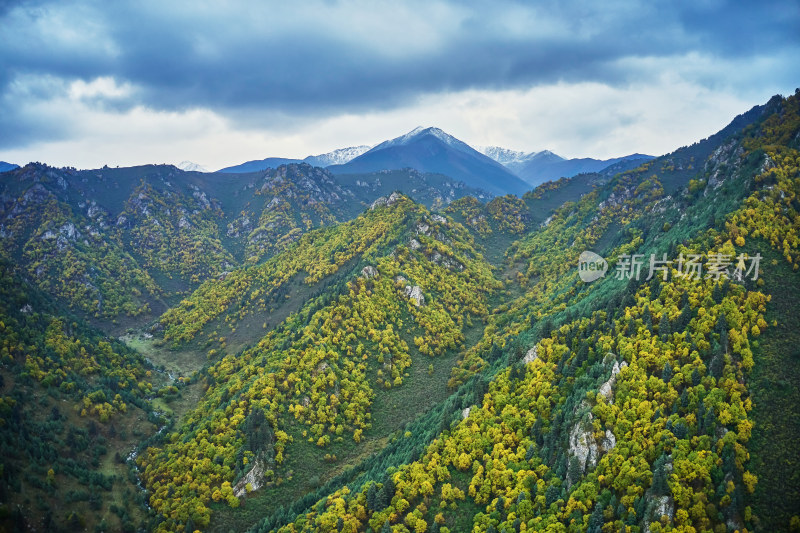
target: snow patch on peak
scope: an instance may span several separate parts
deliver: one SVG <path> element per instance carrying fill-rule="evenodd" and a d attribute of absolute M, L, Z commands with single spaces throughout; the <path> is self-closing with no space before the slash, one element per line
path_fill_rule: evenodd
<path fill-rule="evenodd" d="M 198 164 L 187 160 L 185 160 L 175 166 L 180 169 L 189 172 L 209 172 L 206 168 Z"/>
<path fill-rule="evenodd" d="M 506 165 L 512 163 L 520 163 L 524 162 L 535 155 L 537 152 L 532 152 L 528 153 L 496 146 L 475 146 L 476 150 L 496 161 L 501 164 Z"/>
<path fill-rule="evenodd" d="M 435 127 L 424 127 L 420 126 L 401 136 L 384 142 L 376 146 L 373 150 L 385 149 L 390 147 L 407 145 L 429 135 L 434 137 L 452 148 L 462 152 L 471 153 L 475 153 L 476 150 L 440 129 Z"/>
<path fill-rule="evenodd" d="M 335 165 L 344 164 L 368 151 L 371 147 L 367 145 L 354 146 L 338 149 L 322 154 L 307 157 L 303 160 L 313 166 L 324 167 Z"/>

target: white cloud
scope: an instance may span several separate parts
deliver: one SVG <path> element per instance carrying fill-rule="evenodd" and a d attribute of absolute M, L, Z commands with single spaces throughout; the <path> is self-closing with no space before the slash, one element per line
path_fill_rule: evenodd
<path fill-rule="evenodd" d="M 76 80 L 69 84 L 68 96 L 71 100 L 92 99 L 105 99 L 116 100 L 128 98 L 133 94 L 133 86 L 129 83 L 118 84 L 112 77 L 105 76 L 96 78 L 89 82 L 82 80 Z"/>

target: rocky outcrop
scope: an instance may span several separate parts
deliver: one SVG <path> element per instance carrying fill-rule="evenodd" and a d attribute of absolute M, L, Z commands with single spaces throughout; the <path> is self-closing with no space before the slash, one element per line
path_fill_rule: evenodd
<path fill-rule="evenodd" d="M 250 485 L 250 490 L 254 491 L 259 489 L 264 484 L 265 480 L 264 474 L 266 470 L 264 462 L 260 456 L 252 463 L 252 466 L 248 472 L 237 482 L 233 488 L 234 496 L 239 497 L 246 495 L 247 491 L 247 485 Z"/>
<path fill-rule="evenodd" d="M 437 251 L 435 251 L 430 257 L 431 262 L 435 263 L 451 270 L 463 271 L 464 265 L 452 258 L 447 256 L 444 256 Z"/>
<path fill-rule="evenodd" d="M 608 429 L 606 429 L 605 436 L 600 441 L 599 445 L 601 449 L 607 452 L 615 448 L 616 444 L 616 439 L 613 433 Z"/>
<path fill-rule="evenodd" d="M 599 446 L 595 440 L 592 431 L 592 416 L 590 412 L 587 419 L 576 422 L 569 434 L 569 455 L 577 459 L 579 465 L 582 472 L 595 467 L 600 454 Z"/>
<path fill-rule="evenodd" d="M 594 437 L 592 423 L 593 418 L 590 412 L 587 418 L 576 423 L 569 435 L 569 455 L 577 459 L 582 471 L 585 472 L 595 467 L 600 457 L 611 450 L 616 446 L 616 439 L 613 433 L 607 428 L 605 434 L 599 441 Z"/>
<path fill-rule="evenodd" d="M 374 266 L 368 265 L 363 268 L 361 272 L 362 277 L 367 278 L 365 279 L 370 279 L 378 276 L 378 271 Z"/>
<path fill-rule="evenodd" d="M 600 457 L 616 447 L 616 437 L 610 429 L 606 429 L 603 437 L 595 438 L 593 423 L 593 413 L 589 412 L 572 427 L 569 436 L 569 455 L 577 460 L 582 472 L 595 467 Z M 613 390 L 617 377 L 622 370 L 627 367 L 627 363 L 623 361 L 620 365 L 615 359 L 609 379 L 600 386 L 598 393 L 606 398 L 609 403 L 613 403 L 614 394 Z M 537 356 L 536 346 L 527 353 L 523 361 L 534 360 Z M 606 364 L 617 357 L 613 353 L 608 353 L 605 360 Z M 589 407 L 585 400 L 581 405 L 584 409 Z"/>
<path fill-rule="evenodd" d="M 419 307 L 424 306 L 425 300 L 421 287 L 417 285 L 411 285 L 405 277 L 401 275 L 395 277 L 395 282 L 404 284 L 404 288 L 403 291 L 406 296 L 414 301 L 416 306 Z"/>
<path fill-rule="evenodd" d="M 412 285 L 407 285 L 404 290 L 406 295 L 412 300 L 413 300 L 416 306 L 419 307 L 423 306 L 425 302 L 424 296 L 421 289 L 418 285 L 410 286 Z"/>
<path fill-rule="evenodd" d="M 538 357 L 538 344 L 530 348 L 525 355 L 522 360 L 523 364 L 527 364 L 535 361 Z"/>
<path fill-rule="evenodd" d="M 659 522 L 662 516 L 666 516 L 670 521 L 673 519 L 675 510 L 673 498 L 665 495 L 653 497 L 645 496 L 648 500 L 646 507 L 652 509 L 648 515 L 643 521 L 642 529 L 643 533 L 651 533 L 650 523 Z"/>
<path fill-rule="evenodd" d="M 391 205 L 395 203 L 402 198 L 401 194 L 395 192 L 387 197 L 379 197 L 371 204 L 370 209 L 373 210 L 381 206 L 387 206 Z"/>
<path fill-rule="evenodd" d="M 621 364 L 615 361 L 612 370 L 610 378 L 602 384 L 598 391 L 600 395 L 604 396 L 609 404 L 613 404 L 614 396 L 613 388 L 616 382 L 617 376 L 620 372 L 620 371 L 628 366 L 624 360 Z"/>

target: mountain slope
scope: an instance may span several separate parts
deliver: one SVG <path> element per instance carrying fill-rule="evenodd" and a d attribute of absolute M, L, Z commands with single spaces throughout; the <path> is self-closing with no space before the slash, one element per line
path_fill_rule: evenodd
<path fill-rule="evenodd" d="M 392 170 L 411 168 L 424 172 L 444 174 L 469 186 L 486 190 L 494 194 L 522 194 L 528 188 L 526 184 L 498 163 L 451 136 L 436 128 L 418 128 L 405 135 L 379 144 L 362 155 L 343 165 L 332 166 L 329 170 L 335 174 L 374 172 L 382 170 Z"/>
<path fill-rule="evenodd" d="M 302 163 L 246 174 L 183 172 L 170 165 L 84 171 L 33 165 L 7 173 L 0 184 L 0 444 L 4 449 L 0 479 L 0 529 L 146 529 L 164 531 L 521 531 L 786 531 L 800 518 L 800 479 L 796 310 L 800 278 L 800 93 L 757 106 L 711 137 L 646 162 L 619 161 L 608 168 L 546 183 L 523 195 L 475 199 L 449 177 L 409 170 L 337 175 Z M 149 327 L 128 332 L 129 349 L 86 325 L 61 304 L 91 318 L 116 336 L 127 327 L 125 313 L 150 303 Z M 598 254 L 608 271 L 587 283 L 576 265 L 586 250 Z M 470 148 L 440 131 L 428 131 L 430 147 L 471 157 Z M 414 145 L 421 130 L 383 144 L 383 151 Z M 396 185 L 442 210 L 437 213 L 401 194 L 387 192 Z M 128 472 L 121 460 L 133 447 L 137 470 Z M 135 506 L 138 479 L 146 491 Z M 178 378 L 154 367 L 164 363 Z"/>
<path fill-rule="evenodd" d="M 457 199 L 469 196 L 487 200 L 492 197 L 492 193 L 467 186 L 462 182 L 456 181 L 447 176 L 439 174 L 424 173 L 408 168 L 407 169 L 358 174 L 338 174 L 334 176 L 337 183 L 353 193 L 354 197 L 360 201 L 364 207 L 369 206 L 377 197 L 386 196 L 396 191 L 404 194 L 429 208 L 437 209 L 445 206 Z"/>
<path fill-rule="evenodd" d="M 150 501 L 164 516 L 189 514 L 195 524 L 206 522 L 211 501 L 224 501 L 235 509 L 241 495 L 265 483 L 268 495 L 289 491 L 295 495 L 314 488 L 311 476 L 338 457 L 366 452 L 446 393 L 445 384 L 449 367 L 446 363 L 463 343 L 468 325 L 487 314 L 488 299 L 499 286 L 486 262 L 475 251 L 466 230 L 395 193 L 353 221 L 304 236 L 295 247 L 258 267 L 233 273 L 221 282 L 207 282 L 196 294 L 164 317 L 165 339 L 182 342 L 192 339 L 220 310 L 227 315 L 224 325 L 206 327 L 225 337 L 239 329 L 253 313 L 260 317 L 268 306 L 276 307 L 272 295 L 299 273 L 304 271 L 303 284 L 312 286 L 342 271 L 339 281 L 318 298 L 308 298 L 301 308 L 242 353 L 225 357 L 207 371 L 210 387 L 197 409 L 161 449 L 153 449 L 141 460 L 145 481 L 154 491 Z M 203 462 L 205 442 L 209 437 L 222 463 Z M 250 433 L 253 424 L 260 424 L 267 432 L 257 438 Z M 404 413 L 384 407 L 398 400 L 404 403 Z M 215 413 L 230 412 L 233 416 L 221 426 Z M 187 519 L 168 520 L 169 527 L 184 528 Z M 160 483 L 175 474 L 186 481 Z M 295 476 L 292 485 L 285 482 L 286 475 Z M 251 479 L 249 490 L 240 479 Z M 431 390 L 419 396 L 420 387 Z"/>
<path fill-rule="evenodd" d="M 19 165 L 14 164 L 5 162 L 4 161 L 0 161 L 0 172 L 5 172 L 19 168 Z"/>
<path fill-rule="evenodd" d="M 523 293 L 491 315 L 484 340 L 475 347 L 485 357 L 466 359 L 462 368 L 494 377 L 485 396 L 465 414 L 465 419 L 432 442 L 420 460 L 335 490 L 283 531 L 386 529 L 391 526 L 423 530 L 480 531 L 517 530 L 523 522 L 530 529 L 575 527 L 592 531 L 630 527 L 654 529 L 657 522 L 676 527 L 784 530 L 798 506 L 794 500 L 777 520 L 771 507 L 746 508 L 762 478 L 785 478 L 780 471 L 751 471 L 747 454 L 751 428 L 763 422 L 750 411 L 749 373 L 764 355 L 757 337 L 771 334 L 764 313 L 771 306 L 755 278 L 716 283 L 714 279 L 682 279 L 673 268 L 666 281 L 658 275 L 647 283 L 607 278 L 589 285 L 577 283 L 573 262 L 584 247 L 593 247 L 611 260 L 622 253 L 695 253 L 756 254 L 757 234 L 768 234 L 791 266 L 800 254 L 795 225 L 787 222 L 796 212 L 798 130 L 797 97 L 754 110 L 727 132 L 732 138 L 717 137 L 658 160 L 647 168 L 621 175 L 576 203 L 566 203 L 547 224 L 520 240 L 509 252 L 509 267 L 522 266 Z M 675 164 L 692 151 L 710 154 L 691 177 Z M 266 518 L 254 531 L 267 531 L 281 524 L 281 515 Z M 767 122 L 742 130 L 749 122 L 766 114 Z M 796 271 L 782 281 L 800 288 Z M 779 132 L 769 121 L 778 116 L 784 123 Z M 726 221 L 714 230 L 707 221 Z M 781 489 L 772 496 L 781 500 L 787 492 Z M 784 166 L 772 168 L 778 156 Z M 779 200 L 786 208 L 771 208 Z"/>
<path fill-rule="evenodd" d="M 9 531 L 78 529 L 129 530 L 153 527 L 134 476 L 124 459 L 144 437 L 156 433 L 158 425 L 165 423 L 153 406 L 152 395 L 172 382 L 140 354 L 109 338 L 53 304 L 52 299 L 14 274 L 5 261 L 0 259 L 0 445 L 2 472 L 0 479 L 0 529 Z"/>

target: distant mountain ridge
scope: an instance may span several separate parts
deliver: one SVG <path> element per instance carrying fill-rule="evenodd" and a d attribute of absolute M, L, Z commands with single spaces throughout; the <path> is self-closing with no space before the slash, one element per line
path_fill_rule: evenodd
<path fill-rule="evenodd" d="M 503 165 L 521 178 L 520 171 L 528 166 L 542 166 L 565 161 L 565 159 L 549 150 L 544 150 L 537 152 L 525 152 L 503 148 L 498 146 L 479 147 L 479 151 Z M 554 176 L 554 180 L 563 176 Z"/>
<path fill-rule="evenodd" d="M 327 167 L 333 165 L 337 165 L 346 163 L 369 150 L 370 146 L 364 145 L 356 146 L 337 149 L 326 153 L 308 156 L 303 159 L 299 159 L 275 157 L 266 158 L 262 160 L 253 160 L 237 165 L 221 169 L 216 172 L 237 173 L 255 172 L 271 168 L 275 168 L 283 164 L 302 163 L 307 163 L 313 166 L 320 167 Z"/>
<path fill-rule="evenodd" d="M 572 177 L 578 174 L 590 172 L 599 172 L 608 167 L 620 163 L 628 163 L 621 171 L 628 170 L 654 158 L 653 156 L 636 153 L 627 156 L 603 160 L 588 158 L 563 159 L 559 157 L 533 158 L 525 163 L 516 171 L 517 175 L 532 186 L 536 186 L 547 181 L 555 180 L 564 177 Z"/>
<path fill-rule="evenodd" d="M 19 168 L 19 165 L 14 164 L 3 161 L 0 161 L 0 172 L 5 172 Z"/>
<path fill-rule="evenodd" d="M 497 146 L 483 146 L 473 147 L 435 127 L 418 127 L 405 134 L 382 142 L 372 147 L 365 145 L 343 148 L 301 159 L 274 157 L 250 161 L 221 169 L 216 172 L 235 173 L 256 172 L 286 164 L 305 162 L 313 166 L 328 168 L 335 174 L 371 173 L 386 170 L 414 169 L 420 172 L 442 174 L 463 182 L 467 186 L 485 190 L 495 194 L 520 194 L 544 182 L 588 172 L 600 172 L 612 166 L 619 171 L 631 169 L 654 157 L 649 155 L 637 154 L 604 160 L 589 158 L 566 159 L 548 150 L 525 152 Z"/>
<path fill-rule="evenodd" d="M 527 153 L 496 146 L 478 147 L 481 152 L 504 166 L 532 186 L 536 186 L 547 181 L 557 180 L 562 177 L 572 177 L 581 173 L 598 172 L 615 165 L 619 172 L 631 169 L 653 158 L 653 156 L 637 153 L 626 156 L 604 160 L 600 160 L 592 158 L 580 158 L 566 159 L 548 150 Z"/>

